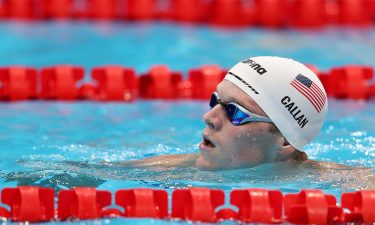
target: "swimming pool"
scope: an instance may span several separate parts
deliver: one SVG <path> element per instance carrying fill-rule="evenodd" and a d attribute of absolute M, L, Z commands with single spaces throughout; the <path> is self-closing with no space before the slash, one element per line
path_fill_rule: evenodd
<path fill-rule="evenodd" d="M 272 164 L 248 169 L 214 172 L 185 169 L 158 171 L 147 169 L 133 169 L 107 164 L 113 162 L 140 159 L 157 155 L 196 152 L 203 126 L 201 116 L 209 109 L 206 101 L 141 101 L 133 103 L 57 102 L 39 101 L 0 103 L 1 188 L 19 185 L 40 185 L 58 190 L 78 186 L 91 186 L 112 191 L 128 188 L 145 187 L 166 189 L 170 194 L 173 189 L 195 186 L 201 187 L 220 188 L 228 195 L 231 190 L 248 187 L 261 187 L 271 189 L 279 189 L 285 193 L 296 192 L 303 188 L 318 188 L 339 198 L 342 193 L 375 185 L 374 178 L 364 169 L 358 177 L 358 169 L 331 169 L 321 174 L 300 168 L 289 173 Z M 164 23 L 117 24 L 113 23 L 48 23 L 28 23 L 2 22 L 0 26 L 0 54 L 2 66 L 20 64 L 39 68 L 59 64 L 82 65 L 88 73 L 92 67 L 107 64 L 119 64 L 135 68 L 139 73 L 147 71 L 154 64 L 167 64 L 174 70 L 184 71 L 206 64 L 219 64 L 226 69 L 240 59 L 255 55 L 276 55 L 294 58 L 302 62 L 316 65 L 324 71 L 334 66 L 349 64 L 363 64 L 375 67 L 375 29 L 359 30 L 331 28 L 313 31 L 246 29 L 228 30 L 205 27 L 193 27 Z M 329 99 L 329 114 L 320 135 L 305 149 L 312 159 L 366 167 L 375 170 L 375 101 L 346 101 Z M 145 220 L 131 220 L 122 218 L 110 221 L 118 224 L 126 222 L 143 224 Z M 175 223 L 155 220 L 151 223 Z"/>

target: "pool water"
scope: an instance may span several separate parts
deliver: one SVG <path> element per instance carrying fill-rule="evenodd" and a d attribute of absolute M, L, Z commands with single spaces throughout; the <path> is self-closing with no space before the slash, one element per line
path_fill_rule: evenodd
<path fill-rule="evenodd" d="M 54 102 L 48 101 L 0 102 L 0 188 L 20 185 L 37 185 L 54 188 L 56 191 L 78 186 L 91 186 L 112 191 L 120 189 L 143 187 L 164 189 L 171 193 L 175 188 L 198 187 L 220 188 L 225 191 L 227 199 L 231 190 L 240 188 L 257 187 L 280 190 L 286 193 L 293 193 L 305 188 L 318 188 L 339 198 L 341 193 L 366 188 L 375 189 L 375 101 L 357 101 L 329 99 L 329 113 L 319 136 L 304 149 L 311 159 L 348 165 L 353 167 L 328 168 L 324 171 L 296 166 L 292 171 L 289 164 L 267 164 L 253 168 L 228 171 L 201 171 L 194 168 L 163 170 L 131 168 L 115 164 L 122 161 L 136 160 L 159 155 L 193 153 L 197 151 L 204 125 L 201 117 L 209 109 L 207 101 L 190 101 L 186 100 L 170 101 L 137 101 L 133 103 L 111 102 L 107 103 L 85 102 Z M 191 68 L 213 63 L 228 68 L 241 59 L 257 55 L 276 55 L 295 58 L 305 63 L 314 64 L 325 70 L 335 66 L 349 64 L 361 64 L 375 66 L 375 30 L 347 30 L 332 28 L 322 30 L 308 31 L 247 29 L 227 30 L 204 27 L 193 27 L 162 23 L 123 24 L 117 23 L 26 23 L 2 22 L 0 26 L 0 57 L 2 66 L 20 64 L 39 68 L 59 64 L 71 64 L 84 66 L 88 80 L 91 67 L 109 64 L 119 64 L 135 68 L 139 72 L 145 72 L 154 64 L 167 64 L 174 70 L 186 72 Z M 180 222 L 121 218 L 113 220 L 91 221 L 87 223 L 154 223 L 159 224 Z"/>
<path fill-rule="evenodd" d="M 375 30 L 371 28 L 364 29 L 354 28 L 329 28 L 313 30 L 279 30 L 252 28 L 224 29 L 201 26 L 192 26 L 170 23 L 132 23 L 46 22 L 28 23 L 12 22 L 0 22 L 0 50 L 1 65 L 11 65 L 18 64 L 31 66 L 39 68 L 59 64 L 70 64 L 83 66 L 87 71 L 96 66 L 108 64 L 118 64 L 134 68 L 139 72 L 145 72 L 154 64 L 167 64 L 174 70 L 186 72 L 191 68 L 198 67 L 204 64 L 218 64 L 225 68 L 229 68 L 237 62 L 250 56 L 265 55 L 275 55 L 283 57 L 289 57 L 308 64 L 314 64 L 321 69 L 325 70 L 335 66 L 350 64 L 357 64 L 375 66 Z"/>

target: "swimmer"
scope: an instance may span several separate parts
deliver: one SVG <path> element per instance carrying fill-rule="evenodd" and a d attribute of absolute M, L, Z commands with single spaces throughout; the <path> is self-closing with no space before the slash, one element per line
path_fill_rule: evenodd
<path fill-rule="evenodd" d="M 311 142 L 320 131 L 328 109 L 327 95 L 322 84 L 315 73 L 302 64 L 291 59 L 276 57 L 263 56 L 246 59 L 240 62 L 230 69 L 223 81 L 218 84 L 216 90 L 213 92 L 209 103 L 211 110 L 203 116 L 205 127 L 202 133 L 202 140 L 199 146 L 200 154 L 169 155 L 154 157 L 143 160 L 131 161 L 132 166 L 149 167 L 187 167 L 194 166 L 203 170 L 219 170 L 252 167 L 262 164 L 287 161 L 299 163 L 309 161 L 307 155 L 303 150 L 304 146 Z"/>
<path fill-rule="evenodd" d="M 184 183 L 186 181 L 203 181 L 205 185 L 211 183 L 227 185 L 232 190 L 234 183 L 272 185 L 289 191 L 292 187 L 297 189 L 309 187 L 325 189 L 330 186 L 331 189 L 339 188 L 341 192 L 356 189 L 375 189 L 375 176 L 372 168 L 354 167 L 328 162 L 309 160 L 302 148 L 307 144 L 319 133 L 328 109 L 327 96 L 321 83 L 313 72 L 303 65 L 290 59 L 275 57 L 255 57 L 240 62 L 229 70 L 223 81 L 219 83 L 209 102 L 211 110 L 202 117 L 205 123 L 198 154 L 183 154 L 167 155 L 132 161 L 120 162 L 103 162 L 99 163 L 75 161 L 51 162 L 28 160 L 17 161 L 28 170 L 6 174 L 3 171 L 0 177 L 6 181 L 15 182 L 19 185 L 44 185 L 52 187 L 56 190 L 78 186 L 99 186 L 107 180 L 137 180 L 144 184 L 156 182 L 165 187 L 190 187 L 192 182 Z M 231 173 L 230 169 L 242 169 Z"/>

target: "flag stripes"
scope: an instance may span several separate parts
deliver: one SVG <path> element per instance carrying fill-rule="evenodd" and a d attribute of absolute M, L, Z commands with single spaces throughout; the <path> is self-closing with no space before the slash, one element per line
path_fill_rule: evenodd
<path fill-rule="evenodd" d="M 326 98 L 324 93 L 323 92 L 316 84 L 306 77 L 300 74 L 290 83 L 293 87 L 307 98 L 317 111 L 318 112 L 320 112 L 324 106 L 326 102 Z"/>

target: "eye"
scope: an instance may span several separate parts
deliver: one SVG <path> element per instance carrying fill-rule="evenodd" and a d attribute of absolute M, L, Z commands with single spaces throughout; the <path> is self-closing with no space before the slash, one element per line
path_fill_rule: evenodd
<path fill-rule="evenodd" d="M 237 110 L 237 107 L 234 105 L 230 103 L 226 105 L 226 110 L 228 117 L 233 118 L 234 118 Z"/>

